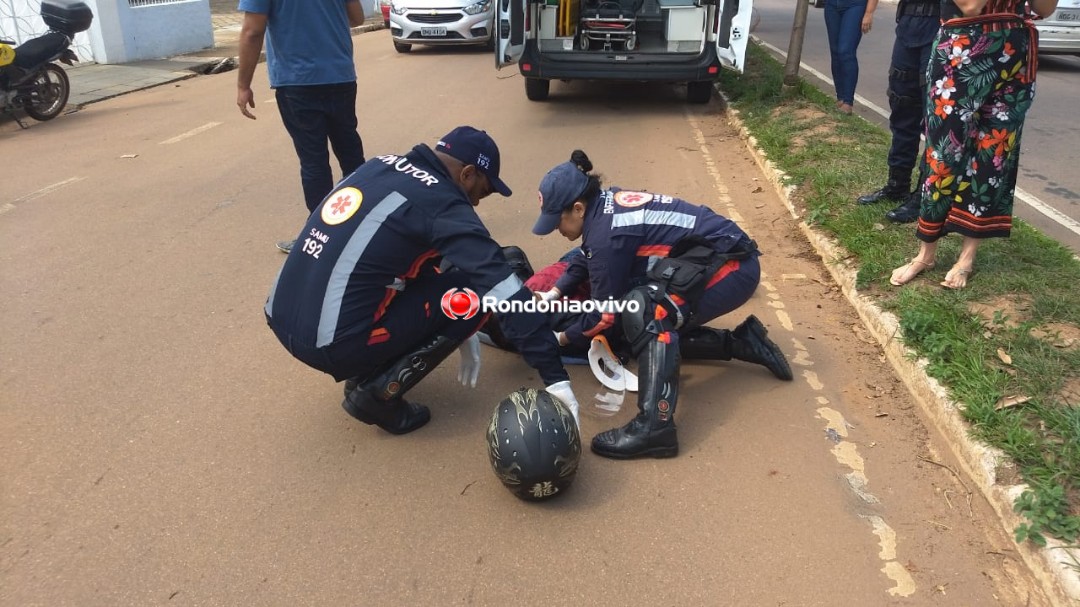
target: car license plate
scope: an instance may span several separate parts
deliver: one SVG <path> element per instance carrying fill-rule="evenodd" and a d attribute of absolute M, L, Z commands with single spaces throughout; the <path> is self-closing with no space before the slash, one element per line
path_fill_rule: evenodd
<path fill-rule="evenodd" d="M 1080 21 L 1080 10 L 1059 9 L 1052 20 L 1074 22 Z"/>
<path fill-rule="evenodd" d="M 447 33 L 447 29 L 444 27 L 421 27 L 421 35 L 425 37 L 445 37 Z"/>

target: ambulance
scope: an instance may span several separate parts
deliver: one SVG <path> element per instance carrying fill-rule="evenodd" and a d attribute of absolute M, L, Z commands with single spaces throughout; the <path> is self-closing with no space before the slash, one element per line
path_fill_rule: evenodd
<path fill-rule="evenodd" d="M 516 64 L 523 78 L 527 99 L 540 102 L 548 98 L 552 80 L 592 80 L 685 83 L 688 103 L 707 103 L 712 96 L 713 85 L 722 67 L 741 72 L 750 35 L 752 0 L 496 0 L 498 4 L 495 52 L 498 69 Z"/>

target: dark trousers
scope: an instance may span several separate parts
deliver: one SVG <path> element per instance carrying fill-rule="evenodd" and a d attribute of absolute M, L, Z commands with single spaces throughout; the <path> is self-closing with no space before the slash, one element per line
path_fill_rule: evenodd
<path fill-rule="evenodd" d="M 888 94 L 890 108 L 889 123 L 892 136 L 887 165 L 893 169 L 910 173 L 916 165 L 923 126 L 926 98 L 926 72 L 934 38 L 940 26 L 939 15 L 921 16 L 901 15 L 897 21 L 888 82 Z"/>
<path fill-rule="evenodd" d="M 304 86 L 286 86 L 275 89 L 278 106 L 284 124 L 293 141 L 300 163 L 302 188 L 308 212 L 313 211 L 332 190 L 334 181 L 329 159 L 328 142 L 338 160 L 342 178 L 348 175 L 365 161 L 362 141 L 357 131 L 357 120 L 355 107 L 357 86 L 355 82 L 335 84 Z"/>
<path fill-rule="evenodd" d="M 696 305 L 691 326 L 699 326 L 709 321 L 732 312 L 746 303 L 752 296 L 760 281 L 760 266 L 757 254 L 743 260 L 731 260 L 724 264 L 710 279 L 703 294 Z M 683 309 L 684 314 L 690 311 L 688 306 Z"/>
<path fill-rule="evenodd" d="M 442 299 L 446 292 L 469 287 L 468 277 L 456 270 L 440 274 L 425 275 L 409 282 L 408 286 L 383 305 L 384 310 L 369 330 L 321 348 L 309 348 L 294 344 L 287 334 L 279 333 L 275 328 L 275 334 L 292 355 L 309 366 L 331 375 L 339 382 L 352 377 L 369 378 L 439 336 L 446 337 L 454 341 L 463 341 L 473 334 L 486 318 L 481 312 L 468 319 L 452 318 L 443 312 Z"/>

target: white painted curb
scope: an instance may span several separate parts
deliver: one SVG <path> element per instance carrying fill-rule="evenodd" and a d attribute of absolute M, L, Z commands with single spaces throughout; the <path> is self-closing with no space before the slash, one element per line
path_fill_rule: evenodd
<path fill-rule="evenodd" d="M 737 111 L 728 106 L 726 110 L 730 122 L 736 127 L 758 165 L 768 178 L 809 242 L 820 256 L 824 265 L 854 308 L 865 326 L 883 347 L 887 358 L 918 403 L 923 412 L 947 439 L 951 450 L 961 463 L 967 476 L 972 479 L 994 509 L 1010 537 L 1017 526 L 1027 520 L 1012 511 L 1013 500 L 1027 487 L 1023 485 L 1006 486 L 997 484 L 995 469 L 1006 461 L 1003 453 L 975 441 L 969 435 L 969 426 L 961 415 L 962 405 L 951 400 L 942 386 L 925 372 L 926 359 L 916 359 L 913 351 L 905 347 L 901 340 L 898 319 L 892 314 L 880 309 L 872 298 L 860 294 L 856 288 L 856 269 L 849 260 L 850 256 L 835 240 L 809 225 L 795 209 L 791 196 L 796 187 L 784 184 L 785 174 L 772 163 L 743 124 Z M 1063 606 L 1080 604 L 1080 573 L 1067 565 L 1080 563 L 1080 550 L 1066 547 L 1061 542 L 1048 538 L 1048 546 L 1041 550 L 1029 542 L 1014 546 L 1052 601 Z"/>

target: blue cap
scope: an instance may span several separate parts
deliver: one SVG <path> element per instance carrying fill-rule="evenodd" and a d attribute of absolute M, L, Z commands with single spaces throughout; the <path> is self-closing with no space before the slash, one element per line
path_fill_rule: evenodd
<path fill-rule="evenodd" d="M 508 198 L 512 193 L 509 187 L 499 178 L 500 164 L 500 154 L 497 146 L 491 137 L 485 132 L 469 126 L 461 126 L 454 129 L 437 142 L 435 150 L 445 153 L 466 164 L 474 166 L 487 177 L 495 191 Z"/>
<path fill-rule="evenodd" d="M 539 187 L 539 193 L 541 208 L 541 213 L 532 230 L 535 235 L 547 235 L 554 231 L 560 223 L 562 213 L 573 205 L 584 193 L 589 184 L 589 177 L 572 162 L 565 162 L 550 170 L 543 178 Z"/>

